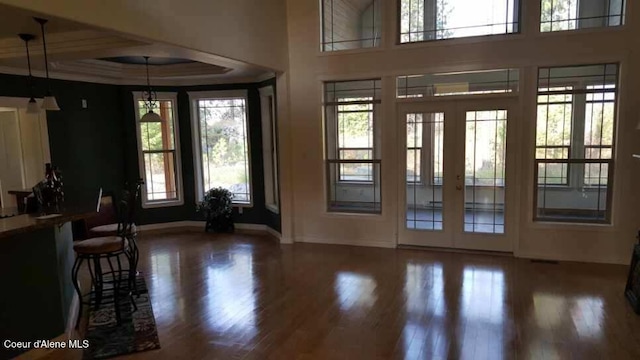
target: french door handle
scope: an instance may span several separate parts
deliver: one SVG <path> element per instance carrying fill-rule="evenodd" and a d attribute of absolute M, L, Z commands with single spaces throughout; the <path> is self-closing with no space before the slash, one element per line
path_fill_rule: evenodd
<path fill-rule="evenodd" d="M 456 185 L 456 190 L 460 191 L 461 189 L 462 191 L 462 186 L 460 185 Z"/>

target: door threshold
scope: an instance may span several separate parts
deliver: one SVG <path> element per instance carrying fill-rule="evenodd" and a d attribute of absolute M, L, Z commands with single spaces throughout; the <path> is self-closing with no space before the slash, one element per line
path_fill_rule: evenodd
<path fill-rule="evenodd" d="M 419 250 L 426 251 L 443 252 L 456 253 L 467 254 L 484 255 L 495 256 L 510 257 L 514 257 L 513 252 L 506 252 L 487 250 L 477 250 L 463 249 L 440 247 L 423 246 L 411 245 L 404 245 L 398 244 L 397 249 L 406 250 Z"/>

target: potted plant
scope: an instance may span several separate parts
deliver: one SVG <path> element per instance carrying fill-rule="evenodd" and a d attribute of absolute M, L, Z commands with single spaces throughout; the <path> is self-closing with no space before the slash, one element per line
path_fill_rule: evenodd
<path fill-rule="evenodd" d="M 234 228 L 232 213 L 232 203 L 233 193 L 226 189 L 221 187 L 209 189 L 205 194 L 204 199 L 197 205 L 197 211 L 203 214 L 206 219 L 205 231 L 213 230 L 215 232 L 233 232 Z"/>

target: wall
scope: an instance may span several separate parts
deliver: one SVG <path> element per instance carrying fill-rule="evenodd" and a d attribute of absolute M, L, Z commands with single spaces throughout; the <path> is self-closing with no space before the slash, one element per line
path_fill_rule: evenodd
<path fill-rule="evenodd" d="M 517 105 L 510 127 L 515 133 L 509 151 L 514 160 L 514 202 L 512 207 L 518 231 L 513 235 L 513 250 L 516 256 L 566 260 L 627 263 L 640 218 L 637 206 L 640 201 L 640 192 L 636 191 L 636 184 L 640 182 L 640 162 L 632 158 L 632 153 L 640 153 L 639 134 L 635 128 L 640 110 L 634 96 L 640 76 L 640 56 L 638 31 L 640 10 L 638 2 L 627 2 L 625 27 L 545 34 L 539 34 L 539 0 L 523 0 L 522 33 L 513 35 L 449 40 L 418 44 L 396 45 L 396 1 L 384 2 L 382 46 L 375 49 L 353 50 L 320 54 L 318 50 L 319 22 L 318 2 L 313 0 L 288 0 L 289 62 L 289 120 L 282 131 L 289 134 L 291 150 L 281 167 L 292 169 L 292 186 L 283 188 L 283 198 L 293 198 L 291 215 L 284 216 L 283 222 L 292 221 L 293 241 L 337 243 L 392 247 L 398 242 L 399 213 L 405 204 L 398 197 L 402 183 L 403 149 L 400 145 L 403 130 L 397 114 L 399 101 L 395 97 L 395 77 L 401 75 L 513 68 L 520 69 L 520 91 L 515 101 Z M 614 189 L 613 226 L 595 226 L 533 223 L 533 158 L 535 142 L 535 102 L 537 67 L 596 63 L 620 62 L 621 72 Z M 382 215 L 351 215 L 326 213 L 326 206 L 321 99 L 323 81 L 364 79 L 382 77 L 382 200 Z"/>
<path fill-rule="evenodd" d="M 47 119 L 51 157 L 52 162 L 62 170 L 67 201 L 71 202 L 88 200 L 95 201 L 100 186 L 109 191 L 120 189 L 126 178 L 123 165 L 124 153 L 124 130 L 120 121 L 122 117 L 118 86 L 68 81 L 52 80 L 51 85 L 62 111 L 47 113 Z M 0 96 L 19 97 L 28 97 L 29 93 L 25 77 L 12 75 L 0 74 Z M 36 78 L 35 94 L 44 94 L 46 87 L 43 79 Z M 88 108 L 83 110 L 80 99 L 87 99 Z M 44 178 L 44 166 L 41 170 L 41 177 Z"/>
<path fill-rule="evenodd" d="M 132 36 L 134 38 L 144 38 L 160 43 L 171 44 L 281 71 L 286 69 L 287 63 L 286 22 L 282 21 L 286 14 L 285 0 L 181 0 L 153 0 L 140 1 L 118 0 L 105 1 L 97 0 L 58 0 L 54 1 L 38 0 L 0 0 L 4 4 L 70 20 Z"/>

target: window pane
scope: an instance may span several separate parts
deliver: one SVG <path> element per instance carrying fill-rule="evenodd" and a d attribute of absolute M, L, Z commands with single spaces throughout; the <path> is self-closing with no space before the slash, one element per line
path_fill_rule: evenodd
<path fill-rule="evenodd" d="M 359 1 L 341 0 L 322 0 L 322 51 L 332 51 L 375 47 L 379 46 L 381 37 L 381 15 L 380 0 L 363 0 Z"/>
<path fill-rule="evenodd" d="M 247 124 L 245 98 L 230 98 L 228 99 L 213 99 L 199 100 L 198 104 L 203 177 L 204 192 L 215 187 L 223 187 L 234 193 L 233 203 L 250 203 L 251 199 L 250 192 L 250 185 Z"/>
<path fill-rule="evenodd" d="M 436 96 L 471 95 L 499 93 L 504 93 L 517 92 L 519 83 L 519 71 L 516 69 L 495 70 L 453 73 L 399 76 L 396 81 L 397 89 L 397 98 L 412 98 Z"/>
<path fill-rule="evenodd" d="M 406 225 L 408 229 L 425 230 L 442 230 L 443 226 L 442 169 L 442 164 L 444 125 L 444 113 L 411 113 L 406 115 L 406 141 L 407 145 L 406 170 L 406 194 L 407 198 Z M 431 178 L 422 176 L 424 168 L 432 174 Z M 423 162 L 423 158 L 428 159 Z"/>
<path fill-rule="evenodd" d="M 149 112 L 148 103 L 141 100 L 135 101 L 135 111 L 138 115 L 139 137 L 138 141 L 142 152 L 139 158 L 145 179 L 145 197 L 143 203 L 158 201 L 178 200 L 179 194 L 177 186 L 176 150 L 175 141 L 175 127 L 173 115 L 173 100 L 162 99 L 153 103 L 153 111 L 160 116 L 161 121 L 153 122 L 141 121 L 142 117 Z"/>
<path fill-rule="evenodd" d="M 465 185 L 464 189 L 465 207 L 464 228 L 465 232 L 490 233 L 504 233 L 504 208 L 505 186 L 507 111 L 503 110 L 487 110 L 483 111 L 466 111 L 465 177 Z"/>
<path fill-rule="evenodd" d="M 400 0 L 400 42 L 404 43 L 464 37 L 513 33 L 518 32 L 519 0 L 487 0 L 483 1 L 471 0 Z"/>
<path fill-rule="evenodd" d="M 541 32 L 557 31 L 613 26 L 618 26 L 624 24 L 624 0 L 541 0 L 541 23 L 540 28 Z"/>
<path fill-rule="evenodd" d="M 175 153 L 171 151 L 160 153 L 145 153 L 144 156 L 145 173 L 146 177 L 145 181 L 147 192 L 147 200 L 151 201 L 158 200 L 168 200 L 177 199 L 176 180 L 174 157 Z"/>

